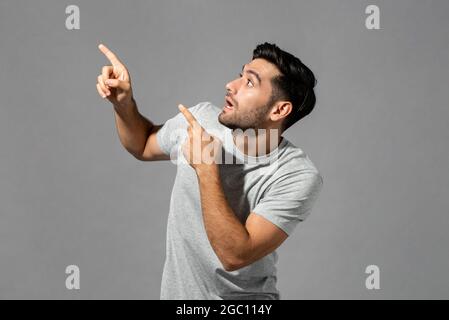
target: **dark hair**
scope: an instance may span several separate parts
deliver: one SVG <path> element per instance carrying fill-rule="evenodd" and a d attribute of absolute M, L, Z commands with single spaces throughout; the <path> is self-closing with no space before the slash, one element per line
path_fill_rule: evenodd
<path fill-rule="evenodd" d="M 274 44 L 266 42 L 257 46 L 253 52 L 253 60 L 257 58 L 264 59 L 273 64 L 279 69 L 281 75 L 272 78 L 272 92 L 270 102 L 271 106 L 277 101 L 284 99 L 292 103 L 293 109 L 289 115 L 284 120 L 282 127 L 282 131 L 286 130 L 295 123 L 310 113 L 314 108 L 316 101 L 315 93 L 313 89 L 317 82 L 313 73 L 309 68 L 302 63 L 300 59 L 287 52 L 282 50 Z"/>

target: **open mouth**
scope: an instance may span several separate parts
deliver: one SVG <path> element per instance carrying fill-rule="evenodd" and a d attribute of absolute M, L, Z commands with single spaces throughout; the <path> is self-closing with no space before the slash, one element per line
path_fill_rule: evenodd
<path fill-rule="evenodd" d="M 228 98 L 225 98 L 225 105 L 224 109 L 227 110 L 232 110 L 234 109 L 234 105 L 232 101 Z"/>

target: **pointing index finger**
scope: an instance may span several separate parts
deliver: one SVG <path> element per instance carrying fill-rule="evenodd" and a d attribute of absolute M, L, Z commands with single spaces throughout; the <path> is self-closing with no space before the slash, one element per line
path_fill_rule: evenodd
<path fill-rule="evenodd" d="M 189 123 L 190 125 L 194 126 L 194 124 L 198 124 L 197 120 L 195 118 L 192 114 L 184 105 L 180 104 L 178 106 L 179 109 L 183 114 Z"/>
<path fill-rule="evenodd" d="M 105 45 L 101 44 L 98 47 L 100 50 L 108 59 L 112 64 L 114 66 L 121 66 L 122 64 L 115 54 L 106 47 Z"/>

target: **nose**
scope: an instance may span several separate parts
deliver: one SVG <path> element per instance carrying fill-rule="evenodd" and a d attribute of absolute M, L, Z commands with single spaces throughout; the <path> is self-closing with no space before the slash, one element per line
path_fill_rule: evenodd
<path fill-rule="evenodd" d="M 225 87 L 226 89 L 226 94 L 228 95 L 230 94 L 235 95 L 236 93 L 236 91 L 235 80 L 228 82 Z"/>

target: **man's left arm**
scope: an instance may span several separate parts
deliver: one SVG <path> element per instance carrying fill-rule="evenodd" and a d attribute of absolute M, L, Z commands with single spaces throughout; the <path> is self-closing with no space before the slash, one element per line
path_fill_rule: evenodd
<path fill-rule="evenodd" d="M 227 272 L 239 269 L 265 256 L 274 250 L 288 237 L 287 233 L 263 217 L 250 212 L 244 226 L 238 219 L 226 199 L 222 186 L 218 166 L 215 161 L 204 161 L 203 157 L 209 146 L 220 146 L 219 141 L 205 131 L 185 106 L 179 105 L 179 109 L 184 115 L 188 123 L 188 137 L 182 148 L 184 156 L 196 172 L 198 178 L 203 218 L 206 232 L 213 249 Z M 214 151 L 212 159 L 216 156 Z"/>
<path fill-rule="evenodd" d="M 264 218 L 252 212 L 249 215 L 244 226 L 239 220 L 228 203 L 223 190 L 220 177 L 218 164 L 211 164 L 196 170 L 199 184 L 202 210 L 204 223 L 207 235 L 212 246 L 217 256 L 222 263 L 225 270 L 230 271 L 236 270 L 248 265 L 274 251 L 288 236 L 284 231 Z"/>

